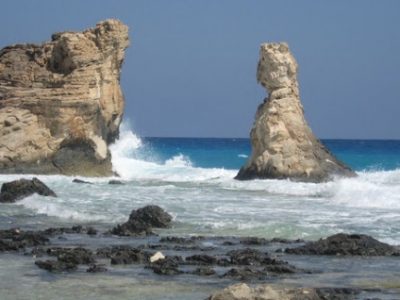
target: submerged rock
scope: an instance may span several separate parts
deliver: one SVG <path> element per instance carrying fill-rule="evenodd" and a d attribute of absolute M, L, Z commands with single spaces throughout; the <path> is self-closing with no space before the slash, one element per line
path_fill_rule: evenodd
<path fill-rule="evenodd" d="M 204 237 L 202 236 L 183 237 L 170 236 L 160 237 L 160 243 L 165 243 L 184 244 L 191 244 L 204 239 Z"/>
<path fill-rule="evenodd" d="M 202 254 L 196 254 L 198 255 L 194 255 L 186 257 L 186 262 L 190 264 L 201 265 L 212 265 L 217 264 L 217 258 L 213 256 Z"/>
<path fill-rule="evenodd" d="M 57 197 L 57 195 L 41 181 L 35 177 L 30 180 L 26 179 L 21 179 L 5 183 L 2 184 L 0 195 L 0 202 L 6 202 L 11 203 L 29 196 L 36 193 L 43 196 L 48 196 Z"/>
<path fill-rule="evenodd" d="M 166 212 L 160 207 L 155 205 L 149 205 L 142 208 L 132 211 L 127 222 L 117 226 L 112 229 L 111 233 L 122 236 L 134 236 L 147 235 L 152 234 L 152 228 L 168 228 L 170 225 L 173 217 Z"/>
<path fill-rule="evenodd" d="M 119 180 L 110 180 L 108 183 L 108 184 L 113 185 L 124 185 L 124 182 L 123 182 Z"/>
<path fill-rule="evenodd" d="M 209 267 L 198 267 L 200 268 L 196 268 L 192 273 L 192 274 L 202 276 L 208 276 L 215 275 L 216 273 L 216 272 L 213 268 Z"/>
<path fill-rule="evenodd" d="M 49 242 L 49 240 L 44 233 L 40 232 L 28 231 L 23 231 L 17 228 L 13 229 L 0 230 L 0 252 L 7 251 L 18 251 L 23 249 L 26 247 L 33 247 L 37 246 L 44 245 Z"/>
<path fill-rule="evenodd" d="M 400 256 L 400 250 L 390 245 L 381 242 L 367 235 L 359 234 L 349 234 L 339 233 L 318 241 L 306 243 L 305 245 L 295 248 L 289 248 L 285 249 L 285 252 L 290 254 L 309 255 L 349 255 L 372 256 L 389 256 L 393 255 Z"/>
<path fill-rule="evenodd" d="M 240 283 L 228 287 L 211 295 L 207 300 L 256 300 L 260 299 L 271 300 L 349 300 L 354 298 L 360 291 L 356 289 L 325 288 L 290 288 L 274 286 L 265 284 L 256 286 L 252 288 L 244 283 Z"/>
<path fill-rule="evenodd" d="M 80 225 L 74 225 L 76 226 L 68 227 L 52 227 L 47 229 L 43 231 L 44 234 L 52 236 L 56 235 L 69 234 L 81 234 L 96 235 L 98 231 L 94 228 L 89 226 L 88 227 L 84 227 Z"/>
<path fill-rule="evenodd" d="M 242 237 L 244 238 L 240 238 L 240 243 L 246 245 L 266 245 L 268 242 L 269 241 L 264 238 L 254 237 Z"/>
<path fill-rule="evenodd" d="M 247 249 L 243 249 L 233 250 L 227 253 L 228 256 L 230 256 L 230 260 L 231 264 L 238 265 L 259 265 L 264 263 L 265 262 L 269 262 L 270 258 L 267 254 L 255 249 L 245 248 Z"/>
<path fill-rule="evenodd" d="M 144 264 L 148 262 L 151 254 L 143 250 L 128 246 L 115 246 L 111 247 L 97 249 L 96 256 L 104 258 L 110 258 L 111 265 L 132 264 Z"/>
<path fill-rule="evenodd" d="M 64 32 L 52 34 L 51 40 L 40 45 L 30 44 L 19 44 L 6 47 L 0 50 L 0 173 L 27 173 L 79 175 L 90 176 L 106 176 L 113 175 L 108 145 L 114 141 L 118 135 L 124 107 L 124 100 L 120 85 L 120 73 L 125 51 L 129 44 L 128 27 L 118 20 L 109 19 L 99 23 L 94 27 L 81 32 Z"/>
<path fill-rule="evenodd" d="M 49 248 L 46 253 L 50 256 L 56 256 L 58 260 L 59 261 L 72 264 L 91 264 L 95 262 L 94 256 L 92 251 L 81 247 L 73 248 L 66 248 L 57 247 L 53 248 Z"/>
<path fill-rule="evenodd" d="M 161 275 L 175 275 L 180 274 L 183 272 L 182 271 L 178 269 L 179 265 L 178 262 L 180 262 L 180 259 L 176 259 L 175 257 L 168 257 L 168 256 L 162 260 L 158 260 L 150 265 L 150 267 L 153 271 L 155 273 Z"/>
<path fill-rule="evenodd" d="M 261 270 L 248 267 L 243 267 L 245 268 L 233 268 L 226 272 L 223 276 L 224 277 L 228 277 L 236 280 L 245 281 L 259 280 L 263 280 L 267 278 L 267 273 Z"/>
<path fill-rule="evenodd" d="M 104 265 L 100 264 L 92 264 L 94 265 L 90 265 L 88 269 L 87 268 L 86 272 L 91 273 L 95 273 L 106 272 L 107 270 L 107 269 Z"/>
<path fill-rule="evenodd" d="M 73 262 L 67 262 L 56 260 L 38 260 L 34 262 L 39 268 L 44 269 L 50 272 L 58 272 L 71 271 L 77 269 L 78 266 L 79 265 Z"/>
<path fill-rule="evenodd" d="M 273 178 L 282 179 L 286 178 L 303 181 L 319 182 L 329 180 L 335 175 L 346 176 L 355 176 L 354 172 L 348 167 L 334 157 L 313 134 L 305 119 L 302 105 L 300 101 L 297 74 L 298 66 L 286 43 L 266 43 L 261 45 L 260 52 L 260 58 L 257 71 L 257 79 L 269 94 L 267 99 L 258 108 L 251 134 L 252 154 L 246 165 L 242 167 L 235 178 L 241 180 L 260 178 Z"/>
<path fill-rule="evenodd" d="M 75 178 L 72 182 L 74 183 L 83 184 L 94 184 L 91 182 Z"/>
<path fill-rule="evenodd" d="M 92 251 L 81 247 L 71 248 L 54 247 L 46 249 L 46 254 L 49 256 L 53 256 L 57 257 L 57 260 L 38 260 L 34 263 L 40 268 L 47 270 L 51 272 L 57 272 L 72 271 L 77 269 L 79 265 L 92 265 L 88 269 L 92 268 L 95 262 L 94 255 Z M 45 254 L 41 251 L 40 255 Z"/>
<path fill-rule="evenodd" d="M 148 261 L 149 256 L 145 253 L 137 249 L 134 249 L 130 250 L 126 250 L 117 252 L 111 255 L 111 264 L 113 265 L 126 264 L 144 263 Z"/>

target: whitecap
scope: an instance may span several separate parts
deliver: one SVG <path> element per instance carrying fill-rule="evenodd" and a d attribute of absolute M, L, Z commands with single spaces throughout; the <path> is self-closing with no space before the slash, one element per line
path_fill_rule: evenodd
<path fill-rule="evenodd" d="M 17 205 L 20 205 L 32 210 L 39 214 L 43 214 L 48 216 L 55 217 L 77 221 L 82 221 L 86 222 L 95 221 L 104 221 L 108 219 L 106 216 L 100 215 L 96 212 L 92 214 L 83 212 L 77 209 L 69 209 L 65 203 L 58 203 L 54 201 L 55 199 L 51 197 L 45 197 L 34 195 L 17 202 Z"/>

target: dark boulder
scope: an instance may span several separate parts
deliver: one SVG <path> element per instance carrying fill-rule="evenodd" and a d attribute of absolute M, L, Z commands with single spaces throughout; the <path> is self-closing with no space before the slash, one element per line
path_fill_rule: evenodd
<path fill-rule="evenodd" d="M 284 244 L 299 243 L 303 243 L 304 241 L 303 239 L 299 239 L 293 240 L 281 238 L 274 238 L 269 241 L 272 243 L 279 243 Z"/>
<path fill-rule="evenodd" d="M 216 274 L 215 270 L 213 268 L 209 267 L 198 267 L 200 268 L 196 268 L 192 273 L 192 274 L 202 276 L 210 276 Z"/>
<path fill-rule="evenodd" d="M 150 205 L 139 209 L 132 211 L 127 222 L 117 226 L 111 230 L 112 234 L 123 236 L 134 236 L 149 235 L 153 233 L 151 228 L 168 228 L 172 220 L 172 216 L 166 212 L 160 207 L 155 205 Z"/>
<path fill-rule="evenodd" d="M 35 261 L 35 263 L 39 268 L 44 269 L 51 272 L 58 272 L 71 271 L 77 269 L 78 264 L 76 264 L 72 262 L 66 262 L 55 260 L 37 260 L 39 261 Z"/>
<path fill-rule="evenodd" d="M 124 185 L 124 183 L 122 181 L 118 180 L 111 180 L 107 183 L 113 185 Z"/>
<path fill-rule="evenodd" d="M 88 227 L 87 226 L 86 231 L 87 234 L 92 236 L 97 235 L 98 231 L 94 228 L 92 227 Z"/>
<path fill-rule="evenodd" d="M 17 251 L 26 247 L 33 247 L 46 244 L 49 240 L 44 233 L 40 232 L 28 231 L 23 231 L 17 228 L 12 229 L 0 230 L 0 251 Z"/>
<path fill-rule="evenodd" d="M 93 255 L 92 251 L 81 247 L 73 248 L 67 248 L 56 247 L 52 248 L 48 248 L 46 252 L 47 255 L 57 257 L 57 260 L 39 260 L 34 263 L 40 268 L 47 270 L 51 272 L 58 272 L 71 271 L 77 269 L 78 265 L 91 265 L 95 263 L 94 255 Z"/>
<path fill-rule="evenodd" d="M 165 243 L 184 244 L 192 244 L 204 239 L 204 237 L 202 236 L 183 237 L 170 236 L 163 236 L 165 237 L 161 237 L 159 242 L 161 243 Z"/>
<path fill-rule="evenodd" d="M 227 254 L 230 258 L 230 260 L 231 264 L 236 265 L 258 265 L 262 264 L 264 260 L 269 259 L 268 255 L 267 254 L 255 249 L 245 248 L 246 249 L 241 249 L 229 251 Z"/>
<path fill-rule="evenodd" d="M 265 245 L 269 242 L 264 238 L 252 237 L 245 237 L 240 239 L 240 243 L 246 245 Z"/>
<path fill-rule="evenodd" d="M 65 248 L 58 247 L 54 248 L 49 248 L 46 253 L 50 256 L 56 256 L 58 260 L 58 261 L 63 262 L 70 264 L 77 264 L 75 265 L 82 264 L 91 264 L 95 262 L 94 256 L 92 251 L 81 247 L 73 248 Z"/>
<path fill-rule="evenodd" d="M 267 277 L 267 273 L 261 270 L 246 267 L 244 268 L 233 268 L 226 272 L 223 276 L 223 277 L 227 277 L 242 281 L 255 280 L 262 280 L 266 278 Z"/>
<path fill-rule="evenodd" d="M 280 262 L 283 262 L 279 260 L 277 264 L 270 264 L 266 265 L 263 271 L 268 272 L 266 273 L 283 274 L 292 274 L 297 272 L 297 269 L 293 266 L 292 266 L 285 262 L 281 263 Z"/>
<path fill-rule="evenodd" d="M 188 264 L 201 265 L 213 265 L 217 263 L 217 258 L 209 255 L 194 255 L 186 257 L 186 261 Z"/>
<path fill-rule="evenodd" d="M 91 273 L 95 273 L 106 272 L 107 270 L 107 269 L 104 265 L 100 264 L 92 264 L 94 265 L 90 265 L 88 269 L 87 268 L 86 272 Z"/>
<path fill-rule="evenodd" d="M 95 235 L 97 234 L 97 230 L 92 227 L 88 226 L 89 227 L 84 227 L 80 225 L 74 225 L 76 226 L 68 227 L 52 227 L 47 229 L 43 231 L 44 234 L 52 236 L 56 235 L 69 234 L 82 234 Z"/>
<path fill-rule="evenodd" d="M 161 259 L 151 264 L 150 265 L 151 270 L 152 269 L 154 273 L 161 275 L 175 275 L 180 274 L 183 272 L 182 271 L 178 269 L 179 263 L 178 265 L 179 259 L 173 257 L 168 257 L 168 255 L 165 259 Z"/>
<path fill-rule="evenodd" d="M 383 256 L 400 255 L 400 251 L 392 246 L 381 242 L 367 235 L 357 234 L 349 234 L 339 233 L 318 241 L 306 243 L 305 245 L 295 248 L 288 248 L 284 251 L 289 254 L 310 255 L 349 255 L 372 256 Z"/>
<path fill-rule="evenodd" d="M 20 244 L 12 241 L 4 240 L 0 240 L 0 252 L 11 251 L 17 251 L 22 248 Z"/>
<path fill-rule="evenodd" d="M 357 295 L 361 294 L 361 290 L 354 288 L 316 288 L 315 290 L 320 299 L 325 300 L 346 300 L 355 299 Z"/>
<path fill-rule="evenodd" d="M 5 183 L 2 185 L 0 195 L 0 202 L 7 203 L 12 203 L 36 193 L 43 196 L 48 196 L 57 197 L 57 195 L 41 181 L 35 177 L 31 180 L 25 179 L 21 179 Z"/>
<path fill-rule="evenodd" d="M 91 182 L 75 178 L 72 182 L 74 183 L 83 184 L 94 184 Z"/>
<path fill-rule="evenodd" d="M 130 215 L 129 221 L 135 222 L 139 222 L 147 224 L 155 228 L 168 228 L 172 220 L 172 216 L 166 212 L 160 207 L 155 205 L 150 205 L 144 207 L 137 210 L 133 210 Z"/>
<path fill-rule="evenodd" d="M 126 247 L 116 247 L 111 249 L 109 256 L 111 260 L 111 264 L 115 265 L 126 264 L 144 264 L 148 262 L 149 261 L 150 253 L 143 251 L 139 249 Z"/>

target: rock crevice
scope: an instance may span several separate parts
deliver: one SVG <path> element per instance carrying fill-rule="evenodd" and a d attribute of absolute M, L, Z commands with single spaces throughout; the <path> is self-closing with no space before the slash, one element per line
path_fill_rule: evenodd
<path fill-rule="evenodd" d="M 119 82 L 124 53 L 129 44 L 128 27 L 119 21 L 110 19 L 100 22 L 94 27 L 81 32 L 64 32 L 52 34 L 52 40 L 39 45 L 29 44 L 7 46 L 0 51 L 0 173 L 60 173 L 68 175 L 99 176 L 112 175 L 112 169 L 108 146 L 118 135 L 124 107 L 124 100 Z"/>
<path fill-rule="evenodd" d="M 257 80 L 267 90 L 268 96 L 258 108 L 251 134 L 252 154 L 246 165 L 242 167 L 235 179 L 243 180 L 259 178 L 293 179 L 294 180 L 315 182 L 326 181 L 336 175 L 345 176 L 355 176 L 354 172 L 348 167 L 334 157 L 313 134 L 305 119 L 303 108 L 300 100 L 297 76 L 298 64 L 290 52 L 287 43 L 267 43 L 261 45 L 257 74 Z"/>

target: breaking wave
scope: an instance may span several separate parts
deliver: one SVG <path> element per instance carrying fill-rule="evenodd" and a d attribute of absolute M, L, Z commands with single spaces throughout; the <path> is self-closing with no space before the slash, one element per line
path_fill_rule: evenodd
<path fill-rule="evenodd" d="M 207 182 L 223 189 L 230 190 L 263 192 L 267 195 L 278 195 L 292 197 L 305 197 L 315 199 L 325 199 L 337 204 L 354 207 L 393 208 L 400 208 L 400 169 L 389 171 L 372 171 L 358 172 L 358 178 L 338 178 L 334 181 L 323 183 L 308 183 L 294 182 L 287 180 L 266 180 L 240 181 L 232 180 L 238 171 L 219 168 L 206 168 L 196 167 L 187 156 L 180 154 L 174 156 L 164 161 L 160 161 L 154 153 L 127 127 L 123 125 L 120 138 L 111 148 L 114 170 L 125 180 L 154 180 L 170 182 Z"/>
<path fill-rule="evenodd" d="M 195 167 L 190 158 L 182 154 L 176 155 L 164 161 L 160 161 L 156 154 L 147 146 L 127 127 L 123 126 L 121 131 L 120 138 L 115 144 L 111 145 L 112 163 L 115 172 L 124 179 L 129 180 L 136 180 L 140 179 L 149 180 L 160 180 L 176 182 L 201 181 L 219 178 L 230 178 L 234 176 L 235 172 L 217 168 L 203 168 Z"/>
<path fill-rule="evenodd" d="M 388 171 L 361 171 L 356 178 L 338 178 L 330 182 L 316 183 L 293 182 L 289 180 L 262 180 L 240 181 L 234 180 L 237 170 L 198 167 L 184 147 L 166 157 L 137 136 L 127 126 L 122 126 L 120 139 L 110 147 L 114 171 L 119 174 L 125 185 L 112 186 L 107 183 L 110 178 L 94 178 L 84 179 L 96 183 L 92 185 L 79 185 L 72 183 L 71 177 L 57 175 L 39 177 L 58 193 L 58 198 L 45 197 L 34 195 L 18 202 L 14 205 L 5 205 L 3 215 L 23 215 L 32 211 L 40 215 L 37 222 L 46 222 L 45 216 L 57 217 L 66 222 L 85 221 L 114 224 L 118 222 L 124 222 L 132 209 L 149 204 L 160 205 L 177 218 L 176 231 L 182 233 L 198 233 L 222 235 L 256 235 L 265 237 L 308 238 L 317 238 L 339 232 L 355 232 L 369 234 L 384 241 L 400 245 L 400 169 Z M 22 177 L 19 175 L 0 175 L 0 183 Z M 21 211 L 14 211 L 18 206 Z"/>

